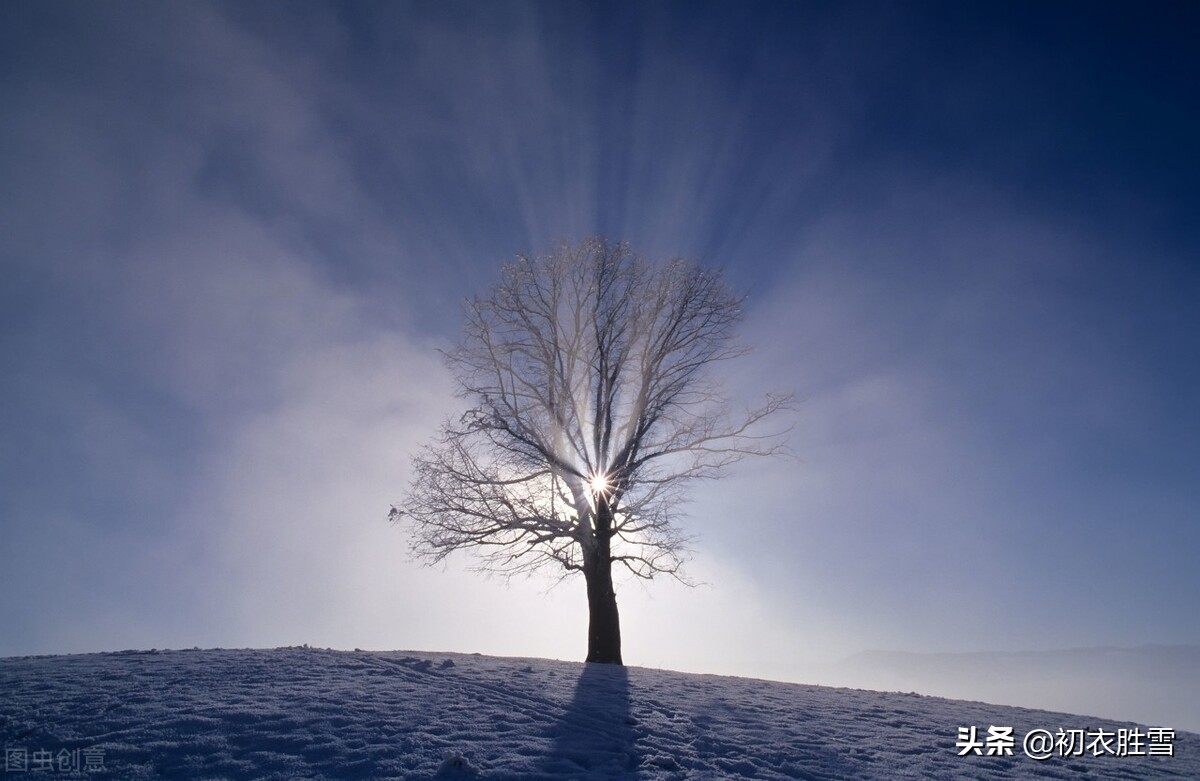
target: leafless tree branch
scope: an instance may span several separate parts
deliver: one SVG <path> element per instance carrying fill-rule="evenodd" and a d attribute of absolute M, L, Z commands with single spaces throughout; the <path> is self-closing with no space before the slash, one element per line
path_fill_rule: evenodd
<path fill-rule="evenodd" d="M 601 545 L 635 577 L 680 576 L 689 540 L 677 528 L 686 482 L 717 477 L 726 467 L 746 457 L 779 454 L 786 429 L 770 426 L 792 403 L 791 395 L 768 395 L 760 406 L 737 415 L 706 372 L 712 365 L 746 352 L 733 339 L 743 302 L 729 292 L 720 273 L 678 259 L 655 267 L 631 252 L 627 245 L 595 238 L 573 246 L 563 244 L 544 257 L 520 257 L 503 268 L 500 282 L 485 296 L 467 301 L 463 341 L 445 356 L 470 407 L 459 420 L 444 423 L 439 438 L 414 458 L 414 479 L 405 501 L 392 509 L 392 519 L 410 521 L 415 554 L 436 563 L 458 549 L 477 551 L 481 569 L 511 575 L 551 566 L 568 573 L 583 570 L 588 556 Z"/>

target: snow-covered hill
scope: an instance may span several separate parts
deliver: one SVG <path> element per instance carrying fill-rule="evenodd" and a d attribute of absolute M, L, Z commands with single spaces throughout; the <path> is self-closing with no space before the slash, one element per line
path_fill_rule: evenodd
<path fill-rule="evenodd" d="M 1176 731 L 1173 738 L 1143 726 L 1079 716 L 927 697 L 564 662 L 442 653 L 372 652 L 287 648 L 271 650 L 193 650 L 0 659 L 0 740 L 5 748 L 3 778 L 224 779 L 551 779 L 643 779 L 1200 778 L 1200 735 Z M 1072 736 L 1075 729 L 1087 745 L 1082 756 L 1060 756 L 1066 748 L 1052 748 L 1043 762 L 1027 756 L 1025 737 Z"/>

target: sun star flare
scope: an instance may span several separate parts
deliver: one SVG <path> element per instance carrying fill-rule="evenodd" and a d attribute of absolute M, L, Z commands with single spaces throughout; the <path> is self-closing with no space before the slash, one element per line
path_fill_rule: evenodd
<path fill-rule="evenodd" d="M 591 478 L 589 482 L 590 489 L 594 495 L 606 494 L 610 491 L 612 487 L 607 475 L 603 473 L 596 473 Z"/>

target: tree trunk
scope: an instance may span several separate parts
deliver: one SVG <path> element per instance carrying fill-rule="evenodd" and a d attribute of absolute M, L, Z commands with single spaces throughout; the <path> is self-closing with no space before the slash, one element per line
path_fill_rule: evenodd
<path fill-rule="evenodd" d="M 611 562 L 606 555 L 604 562 L 595 562 L 595 568 L 585 568 L 589 609 L 588 650 L 586 661 L 596 663 L 623 664 L 621 656 L 621 640 L 618 608 L 611 578 Z"/>
<path fill-rule="evenodd" d="M 602 502 L 597 512 L 595 533 L 592 548 L 584 553 L 584 574 L 586 582 L 589 608 L 588 649 L 586 662 L 603 663 L 622 665 L 619 613 L 612 581 L 611 538 L 611 512 L 606 502 Z"/>

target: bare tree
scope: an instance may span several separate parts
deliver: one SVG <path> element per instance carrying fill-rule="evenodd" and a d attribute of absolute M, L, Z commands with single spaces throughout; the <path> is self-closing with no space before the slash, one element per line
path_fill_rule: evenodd
<path fill-rule="evenodd" d="M 407 497 L 390 515 L 412 521 L 414 551 L 432 564 L 461 548 L 479 552 L 481 569 L 511 575 L 550 565 L 565 574 L 583 573 L 589 605 L 588 661 L 622 664 L 619 619 L 612 574 L 615 562 L 642 579 L 664 574 L 679 577 L 686 541 L 676 525 L 685 486 L 693 480 L 718 476 L 722 469 L 748 455 L 769 455 L 781 450 L 779 432 L 762 432 L 760 424 L 790 404 L 790 396 L 768 395 L 761 406 L 738 414 L 705 370 L 745 351 L 731 340 L 741 313 L 741 300 L 728 290 L 720 273 L 680 260 L 653 266 L 620 244 L 595 237 L 536 258 L 521 256 L 503 269 L 500 282 L 486 295 L 468 301 L 463 342 L 446 356 L 470 409 L 457 422 L 446 421 L 437 440 L 414 459 L 415 475 Z"/>

